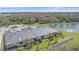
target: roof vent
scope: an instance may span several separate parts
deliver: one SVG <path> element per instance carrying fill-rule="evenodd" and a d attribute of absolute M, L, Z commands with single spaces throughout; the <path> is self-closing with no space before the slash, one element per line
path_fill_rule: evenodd
<path fill-rule="evenodd" d="M 21 28 L 15 28 L 16 33 L 17 32 L 20 32 L 21 30 Z"/>

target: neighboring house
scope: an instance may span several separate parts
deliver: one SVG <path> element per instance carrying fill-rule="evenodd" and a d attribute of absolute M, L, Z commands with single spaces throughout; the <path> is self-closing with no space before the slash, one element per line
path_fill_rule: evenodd
<path fill-rule="evenodd" d="M 22 27 L 19 26 L 17 27 L 9 27 L 5 28 L 4 34 L 5 38 L 5 45 L 7 50 L 12 49 L 10 48 L 15 48 L 16 46 L 16 48 L 20 46 L 23 46 L 27 48 L 30 48 L 32 45 L 33 44 L 41 43 L 43 38 L 49 37 L 51 32 L 51 34 L 55 34 L 55 36 L 58 32 L 59 31 L 46 27 L 24 27 L 20 26 Z"/>

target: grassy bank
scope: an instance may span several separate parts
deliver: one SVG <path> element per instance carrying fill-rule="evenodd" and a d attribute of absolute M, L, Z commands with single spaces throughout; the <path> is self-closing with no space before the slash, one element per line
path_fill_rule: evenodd
<path fill-rule="evenodd" d="M 58 28 L 52 28 L 55 29 L 61 32 L 63 36 L 63 38 L 57 38 L 60 42 L 64 40 L 62 39 L 65 39 L 71 37 L 75 39 L 75 42 L 69 44 L 65 44 L 68 46 L 68 49 L 66 47 L 66 50 L 72 50 L 75 48 L 79 48 L 79 33 L 70 32 L 66 32 L 62 30 L 56 29 Z M 74 24 L 75 24 L 75 23 L 74 22 Z"/>

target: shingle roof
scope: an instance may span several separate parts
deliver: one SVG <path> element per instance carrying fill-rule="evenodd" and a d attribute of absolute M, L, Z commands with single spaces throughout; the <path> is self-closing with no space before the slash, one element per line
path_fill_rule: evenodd
<path fill-rule="evenodd" d="M 17 43 L 18 42 L 22 41 L 26 39 L 30 39 L 35 38 L 41 36 L 48 35 L 46 34 L 57 32 L 57 31 L 47 27 L 38 27 L 34 28 L 28 27 L 24 27 L 26 28 L 21 28 L 21 31 L 19 32 L 15 32 L 17 31 L 13 32 L 14 30 L 15 29 L 11 29 L 11 28 L 6 31 L 5 32 L 5 41 L 6 45 L 13 44 Z"/>

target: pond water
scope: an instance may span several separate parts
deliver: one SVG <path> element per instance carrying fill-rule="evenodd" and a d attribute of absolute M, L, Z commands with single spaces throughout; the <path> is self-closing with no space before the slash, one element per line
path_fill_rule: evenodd
<path fill-rule="evenodd" d="M 72 32 L 79 33 L 79 24 L 67 24 L 62 23 L 58 24 L 51 24 L 51 26 L 58 29 L 63 30 L 67 32 Z"/>

